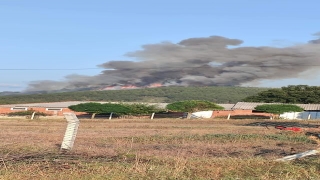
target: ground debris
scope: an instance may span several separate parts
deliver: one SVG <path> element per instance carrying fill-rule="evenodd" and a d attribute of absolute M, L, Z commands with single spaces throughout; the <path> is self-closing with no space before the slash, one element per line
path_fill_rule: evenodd
<path fill-rule="evenodd" d="M 89 156 L 86 154 L 65 153 L 47 152 L 40 152 L 38 153 L 23 154 L 9 155 L 0 155 L 0 159 L 1 159 L 5 162 L 27 162 L 25 161 L 32 162 L 61 162 L 82 161 L 86 161 L 90 162 L 95 161 L 104 161 L 104 162 L 108 161 L 112 161 L 116 158 L 111 156 Z"/>
<path fill-rule="evenodd" d="M 261 126 L 268 127 L 272 126 L 274 127 L 278 126 L 291 127 L 310 128 L 319 128 L 320 126 L 320 125 L 305 123 L 295 122 L 280 122 L 266 121 L 262 121 L 264 122 L 258 121 L 260 122 L 255 122 L 243 125 L 246 126 Z"/>

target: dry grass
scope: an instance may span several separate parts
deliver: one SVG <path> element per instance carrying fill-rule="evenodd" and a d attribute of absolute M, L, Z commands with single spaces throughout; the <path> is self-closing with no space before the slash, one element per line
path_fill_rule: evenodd
<path fill-rule="evenodd" d="M 287 155 L 317 148 L 317 140 L 309 138 L 302 133 L 296 133 L 278 130 L 273 127 L 244 126 L 256 121 L 248 120 L 177 120 L 162 119 L 162 120 L 82 120 L 79 129 L 75 144 L 72 152 L 65 154 L 59 154 L 59 149 L 67 123 L 63 120 L 0 120 L 0 179 L 238 179 L 320 179 L 320 165 L 319 155 L 285 163 L 273 161 L 277 158 Z M 309 122 L 314 124 L 318 122 Z"/>

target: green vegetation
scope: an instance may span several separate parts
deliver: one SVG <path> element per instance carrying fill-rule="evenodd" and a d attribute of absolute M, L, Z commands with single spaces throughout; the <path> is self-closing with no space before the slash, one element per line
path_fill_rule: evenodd
<path fill-rule="evenodd" d="M 69 106 L 69 110 L 70 109 L 77 112 L 86 112 L 92 114 L 101 114 L 114 113 L 118 115 L 143 115 L 150 114 L 156 112 L 163 111 L 152 105 L 140 104 L 137 103 L 133 104 L 125 104 L 105 103 L 104 104 L 98 103 L 81 103 L 81 104 Z"/>
<path fill-rule="evenodd" d="M 51 102 L 74 101 L 103 101 L 108 102 L 112 101 L 121 102 L 164 102 L 169 103 L 178 101 L 189 100 L 205 100 L 218 103 L 235 103 L 242 100 L 248 96 L 252 96 L 258 93 L 267 89 L 267 88 L 236 87 L 235 87 L 207 86 L 209 87 L 171 87 L 149 88 L 144 89 L 122 90 L 98 91 L 86 91 L 72 92 L 58 93 L 44 94 L 0 96 L 0 104 L 7 104 L 30 103 Z"/>
<path fill-rule="evenodd" d="M 159 108 L 154 105 L 150 105 L 138 103 L 133 103 L 135 104 L 125 104 L 125 106 L 129 108 L 130 111 L 129 112 L 130 115 L 150 115 L 151 113 L 155 113 L 164 111 L 164 110 Z"/>
<path fill-rule="evenodd" d="M 289 85 L 291 86 L 283 87 L 280 89 L 270 89 L 261 92 L 256 95 L 250 96 L 244 99 L 243 101 L 248 102 L 260 102 L 271 103 L 275 102 L 282 103 L 299 103 L 303 104 L 316 103 L 320 103 L 320 86 L 295 85 Z"/>
<path fill-rule="evenodd" d="M 168 110 L 180 112 L 192 112 L 208 110 L 212 110 L 217 109 L 221 110 L 225 108 L 208 101 L 194 100 L 188 100 L 186 101 L 180 101 L 169 104 L 166 107 Z"/>
<path fill-rule="evenodd" d="M 70 109 L 77 112 L 98 113 L 97 114 L 105 113 L 109 113 L 113 112 L 120 115 L 125 114 L 126 114 L 129 112 L 129 108 L 121 104 L 114 104 L 108 103 L 104 104 L 98 103 L 81 103 L 81 104 L 69 106 L 69 110 Z"/>
<path fill-rule="evenodd" d="M 266 113 L 281 114 L 287 112 L 302 112 L 304 109 L 296 105 L 284 104 L 263 104 L 265 105 L 260 105 L 255 108 L 255 110 L 259 111 L 268 112 Z"/>
<path fill-rule="evenodd" d="M 296 105 L 290 104 L 264 104 L 256 107 L 255 110 L 260 111 L 262 111 L 268 113 L 277 114 L 281 114 L 287 112 L 302 112 L 303 110 L 304 109 Z"/>
<path fill-rule="evenodd" d="M 217 143 L 225 143 L 246 142 L 252 140 L 266 141 L 269 140 L 280 141 L 284 141 L 293 143 L 297 143 L 301 142 L 303 143 L 314 144 L 314 141 L 310 139 L 306 136 L 302 134 L 294 135 L 290 136 L 287 134 L 271 134 L 267 135 L 257 134 L 235 134 L 232 133 L 228 134 L 206 134 L 202 135 L 196 134 L 181 134 L 173 136 L 155 135 L 150 136 L 146 136 L 134 137 L 134 142 L 139 143 L 151 144 L 157 142 L 157 143 L 168 144 L 180 144 L 184 142 L 211 142 L 213 141 Z M 116 139 L 110 137 L 103 143 L 116 143 L 116 141 L 131 141 L 133 137 L 119 137 Z"/>
<path fill-rule="evenodd" d="M 47 116 L 47 114 L 42 112 L 36 112 L 31 110 L 27 110 L 29 111 L 19 111 L 8 113 L 8 116 L 27 116 L 31 115 L 35 112 L 35 115 L 38 116 Z"/>

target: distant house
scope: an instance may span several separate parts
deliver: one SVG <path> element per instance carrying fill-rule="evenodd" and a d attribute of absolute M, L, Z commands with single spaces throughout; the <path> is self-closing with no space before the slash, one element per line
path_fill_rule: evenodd
<path fill-rule="evenodd" d="M 86 103 L 91 102 L 93 101 L 70 101 L 68 102 L 55 102 L 39 103 L 19 104 L 0 105 L 0 115 L 4 115 L 8 114 L 12 112 L 23 111 L 31 110 L 45 113 L 49 115 L 56 116 L 63 116 L 63 113 L 70 112 L 72 112 L 76 114 L 76 115 L 85 114 L 81 112 L 75 112 L 69 109 L 68 107 L 72 105 L 76 105 L 82 103 Z M 165 108 L 167 104 L 168 103 L 147 103 L 151 105 L 156 105 L 160 108 Z M 107 102 L 97 102 L 100 103 L 109 103 Z M 111 103 L 115 103 L 117 102 L 113 102 Z"/>
<path fill-rule="evenodd" d="M 68 107 L 71 105 L 76 105 L 82 103 L 87 103 L 92 101 L 71 101 L 67 102 L 56 102 L 40 103 L 18 104 L 4 105 L 0 105 L 0 114 L 5 115 L 11 112 L 32 110 L 45 113 L 54 116 L 63 116 L 63 113 L 68 112 L 73 112 Z M 256 112 L 255 109 L 256 106 L 266 104 L 281 104 L 279 103 L 261 103 L 243 102 L 239 102 L 235 104 L 217 104 L 220 106 L 224 107 L 224 110 L 213 110 L 211 118 L 220 117 L 225 117 L 231 115 L 231 116 L 242 115 L 251 115 L 266 116 L 266 118 L 270 116 L 270 113 Z M 305 112 L 301 113 L 286 113 L 279 116 L 286 119 L 320 119 L 320 104 L 294 104 L 303 108 Z M 165 108 L 168 103 L 146 103 L 152 105 L 156 105 L 161 108 Z M 80 112 L 74 112 L 77 115 L 84 114 Z M 205 117 L 209 117 L 207 112 L 202 112 L 206 114 Z M 107 102 L 98 102 L 101 103 L 109 103 Z"/>
<path fill-rule="evenodd" d="M 70 105 L 75 105 L 83 102 L 78 101 L 73 101 L 71 102 L 64 102 L 44 103 L 40 103 L 20 104 L 14 104 L 4 105 L 0 105 L 0 114 L 4 115 L 8 114 L 12 112 L 23 111 L 32 110 L 34 111 L 46 113 L 46 114 L 54 116 L 63 116 L 63 113 L 70 112 L 74 112 L 73 111 L 68 108 Z M 84 114 L 75 112 L 73 113 L 78 114 Z"/>
<path fill-rule="evenodd" d="M 296 105 L 304 109 L 304 112 L 288 112 L 280 115 L 280 118 L 289 119 L 320 119 L 320 104 L 294 104 L 292 105 Z M 239 102 L 235 104 L 235 106 L 231 109 L 236 110 L 250 110 L 254 113 L 256 111 L 254 110 L 256 106 L 266 104 L 283 104 L 281 103 L 264 103 L 246 102 Z"/>
<path fill-rule="evenodd" d="M 238 109 L 245 110 L 254 110 L 256 106 L 266 104 L 284 104 L 282 103 L 265 103 L 249 102 L 239 102 L 235 104 L 232 108 L 232 109 L 237 110 L 235 109 L 240 110 Z M 299 106 L 305 110 L 303 111 L 320 111 L 320 104 L 292 104 L 295 105 Z"/>

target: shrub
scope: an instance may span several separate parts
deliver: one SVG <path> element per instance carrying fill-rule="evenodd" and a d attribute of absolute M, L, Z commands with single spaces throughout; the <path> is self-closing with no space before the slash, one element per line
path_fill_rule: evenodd
<path fill-rule="evenodd" d="M 266 113 L 281 114 L 287 112 L 302 112 L 304 109 L 296 105 L 286 104 L 263 104 L 265 105 L 260 105 L 255 108 L 255 110 L 259 111 L 268 112 Z"/>
<path fill-rule="evenodd" d="M 103 104 L 99 103 L 83 103 L 81 104 L 69 106 L 69 110 L 70 109 L 77 112 L 86 112 L 92 114 L 102 114 L 113 113 L 119 115 L 141 115 L 150 114 L 150 113 L 162 111 L 162 110 L 156 107 L 157 106 L 142 104 L 119 104 L 107 103 Z"/>
<path fill-rule="evenodd" d="M 31 111 L 33 110 L 30 110 L 26 111 L 20 111 L 8 113 L 8 116 L 29 116 L 33 114 L 35 112 L 35 115 L 38 116 L 48 116 L 48 114 L 41 112 Z"/>
<path fill-rule="evenodd" d="M 150 105 L 144 104 L 134 103 L 136 104 L 126 104 L 125 106 L 129 108 L 130 109 L 129 112 L 130 115 L 145 115 L 149 114 L 154 113 L 162 112 L 163 110 L 154 105 Z"/>
<path fill-rule="evenodd" d="M 212 102 L 199 100 L 188 100 L 186 101 L 181 101 L 172 103 L 167 105 L 166 108 L 169 110 L 173 111 L 188 112 L 192 112 L 208 110 L 216 110 L 216 109 L 220 110 L 224 109 L 224 108 Z"/>

